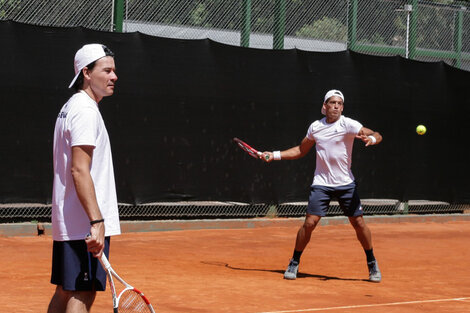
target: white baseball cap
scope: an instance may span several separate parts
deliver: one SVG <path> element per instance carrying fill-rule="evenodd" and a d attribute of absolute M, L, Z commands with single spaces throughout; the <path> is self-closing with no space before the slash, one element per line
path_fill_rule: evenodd
<path fill-rule="evenodd" d="M 330 90 L 325 94 L 324 100 L 324 103 L 326 103 L 328 99 L 332 97 L 333 96 L 337 96 L 341 98 L 344 104 L 344 96 L 341 91 L 334 89 Z M 323 108 L 323 104 L 322 106 L 321 113 L 324 115 L 326 115 L 325 109 Z"/>
<path fill-rule="evenodd" d="M 83 68 L 101 58 L 106 56 L 105 50 L 103 45 L 99 44 L 86 44 L 76 52 L 74 60 L 74 64 L 75 76 L 69 86 L 70 89 L 74 84 Z"/>

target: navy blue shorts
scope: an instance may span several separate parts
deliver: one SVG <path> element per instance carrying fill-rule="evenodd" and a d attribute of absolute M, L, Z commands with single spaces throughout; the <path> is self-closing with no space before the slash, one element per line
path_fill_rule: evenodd
<path fill-rule="evenodd" d="M 341 208 L 346 216 L 350 217 L 363 215 L 363 211 L 358 193 L 357 192 L 357 187 L 355 182 L 344 186 L 334 187 L 321 186 L 317 185 L 312 185 L 307 208 L 307 213 L 311 215 L 322 216 L 326 216 L 330 202 L 333 198 L 337 199 Z"/>
<path fill-rule="evenodd" d="M 64 290 L 71 291 L 104 291 L 106 287 L 106 273 L 100 264 L 98 259 L 88 252 L 86 244 L 84 240 L 75 240 L 71 241 L 53 241 L 53 248 L 52 265 L 51 284 L 60 285 Z M 106 237 L 104 252 L 108 257 L 109 253 L 110 237 Z"/>

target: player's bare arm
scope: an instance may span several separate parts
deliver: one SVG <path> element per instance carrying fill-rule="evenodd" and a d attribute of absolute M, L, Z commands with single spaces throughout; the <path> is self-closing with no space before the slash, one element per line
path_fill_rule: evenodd
<path fill-rule="evenodd" d="M 271 152 L 267 151 L 263 152 L 263 156 L 269 155 L 269 158 L 262 158 L 266 162 L 270 162 L 274 160 L 280 159 L 285 160 L 293 160 L 301 158 L 308 154 L 308 153 L 314 145 L 316 141 L 308 139 L 306 136 L 299 145 L 288 149 L 287 150 Z M 274 155 L 278 152 L 278 156 Z"/>
<path fill-rule="evenodd" d="M 74 146 L 72 149 L 72 165 L 71 170 L 77 195 L 86 213 L 91 221 L 97 221 L 103 219 L 97 202 L 93 181 L 90 173 L 90 169 L 94 146 Z M 90 232 L 91 236 L 86 239 L 88 249 L 96 257 L 100 257 L 104 248 L 104 241 L 105 229 L 103 221 L 92 225 L 91 224 Z"/>
<path fill-rule="evenodd" d="M 365 127 L 362 127 L 356 136 L 356 138 L 362 140 L 365 144 L 365 146 L 375 145 L 379 144 L 382 140 L 382 138 L 381 134 L 370 129 Z"/>

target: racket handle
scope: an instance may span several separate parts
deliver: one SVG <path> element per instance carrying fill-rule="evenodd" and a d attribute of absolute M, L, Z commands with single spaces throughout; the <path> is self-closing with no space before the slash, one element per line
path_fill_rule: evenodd
<path fill-rule="evenodd" d="M 111 267 L 111 266 L 106 256 L 103 251 L 101 258 L 100 257 L 100 261 L 104 268 L 108 271 Z"/>

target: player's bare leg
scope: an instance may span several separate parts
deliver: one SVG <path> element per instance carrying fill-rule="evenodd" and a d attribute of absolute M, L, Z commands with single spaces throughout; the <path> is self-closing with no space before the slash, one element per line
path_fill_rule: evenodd
<path fill-rule="evenodd" d="M 370 230 L 366 224 L 362 215 L 355 217 L 349 217 L 349 220 L 354 229 L 355 229 L 357 238 L 361 244 L 365 252 L 367 257 L 367 261 L 369 272 L 369 280 L 375 282 L 381 282 L 381 273 L 379 269 L 377 261 L 373 253 L 372 240 L 372 236 Z"/>
<path fill-rule="evenodd" d="M 74 291 L 67 305 L 66 313 L 89 313 L 96 296 L 96 292 L 92 291 Z"/>
<path fill-rule="evenodd" d="M 54 296 L 52 298 L 48 308 L 48 313 L 88 313 L 94 301 L 96 294 L 96 292 L 89 291 L 85 292 L 75 291 L 67 291 L 63 290 L 62 286 L 57 286 Z"/>
<path fill-rule="evenodd" d="M 47 313 L 52 313 L 65 312 L 65 308 L 66 308 L 69 297 L 63 290 L 61 286 L 57 286 L 54 294 L 49 304 Z"/>
<path fill-rule="evenodd" d="M 304 223 L 300 228 L 298 231 L 296 239 L 295 250 L 298 251 L 303 251 L 309 242 L 311 237 L 311 234 L 318 224 L 321 218 L 320 216 L 312 215 L 307 214 Z"/>
<path fill-rule="evenodd" d="M 370 229 L 369 229 L 364 220 L 362 214 L 361 216 L 353 217 L 349 217 L 349 220 L 354 229 L 355 229 L 357 238 L 360 242 L 364 250 L 368 250 L 372 249 L 372 238 Z"/>
<path fill-rule="evenodd" d="M 285 279 L 289 279 L 291 280 L 296 279 L 300 260 L 300 256 L 310 240 L 311 234 L 318 224 L 321 218 L 320 216 L 313 215 L 307 214 L 304 223 L 298 231 L 296 239 L 294 254 L 285 272 L 284 277 Z"/>

